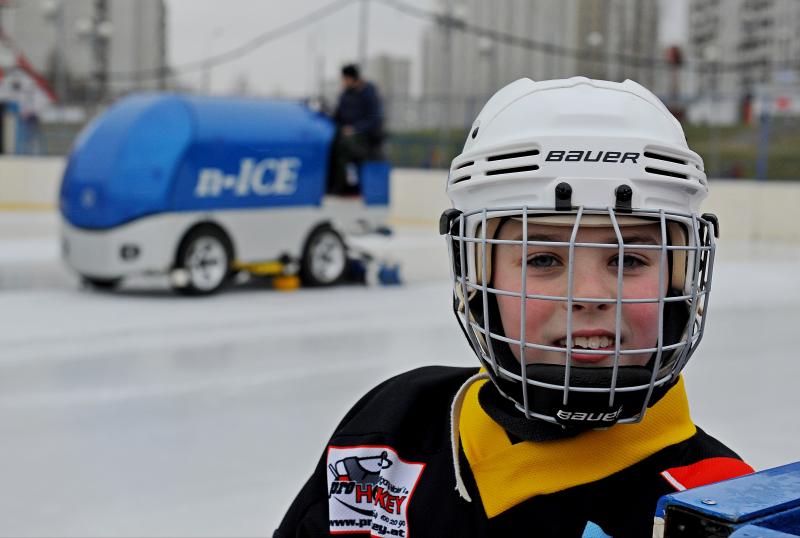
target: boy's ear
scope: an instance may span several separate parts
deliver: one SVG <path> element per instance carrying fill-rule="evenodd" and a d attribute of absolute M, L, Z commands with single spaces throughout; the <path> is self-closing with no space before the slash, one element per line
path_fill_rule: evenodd
<path fill-rule="evenodd" d="M 508 216 L 487 219 L 486 226 L 486 239 L 497 239 L 503 226 L 512 218 Z M 486 273 L 485 277 L 487 286 L 491 284 L 493 270 L 494 252 L 493 243 L 486 243 Z M 476 244 L 475 248 L 476 270 L 476 275 L 477 283 L 483 285 L 483 249 Z M 482 237 L 482 222 L 477 227 L 475 237 Z"/>
<path fill-rule="evenodd" d="M 484 254 L 483 244 L 474 244 L 475 252 L 475 264 L 476 284 L 483 285 L 484 274 L 483 273 L 483 252 Z M 486 273 L 485 277 L 487 286 L 490 284 L 492 272 L 493 246 L 491 243 L 487 243 L 485 248 L 486 260 Z M 497 228 L 496 219 L 487 221 L 486 239 L 493 239 Z M 478 223 L 475 234 L 476 238 L 483 237 L 482 223 Z"/>
<path fill-rule="evenodd" d="M 459 217 L 463 214 L 460 210 L 452 208 L 448 208 L 441 214 L 439 222 L 439 231 L 440 235 L 450 234 L 451 238 L 451 245 L 453 254 L 452 259 L 454 274 L 457 277 L 462 276 L 460 257 L 460 241 L 455 239 L 454 236 L 459 236 L 460 226 L 460 222 Z"/>
<path fill-rule="evenodd" d="M 687 251 L 683 250 L 673 250 L 668 258 L 671 265 L 670 282 L 668 286 L 682 292 L 685 286 L 687 266 Z M 667 228 L 668 244 L 672 246 L 688 246 L 688 238 L 685 227 L 680 223 L 672 221 L 667 221 Z"/>

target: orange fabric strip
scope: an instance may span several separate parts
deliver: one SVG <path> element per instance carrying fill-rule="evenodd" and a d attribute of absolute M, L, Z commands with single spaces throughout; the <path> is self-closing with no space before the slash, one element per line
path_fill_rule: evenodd
<path fill-rule="evenodd" d="M 677 490 L 689 489 L 752 473 L 754 468 L 739 459 L 726 457 L 715 457 L 705 459 L 690 465 L 668 469 L 661 473 Z"/>

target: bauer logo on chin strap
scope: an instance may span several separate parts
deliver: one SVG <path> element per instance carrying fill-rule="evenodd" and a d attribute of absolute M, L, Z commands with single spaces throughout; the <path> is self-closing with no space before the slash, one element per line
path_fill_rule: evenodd
<path fill-rule="evenodd" d="M 588 425 L 596 422 L 598 426 L 609 426 L 614 424 L 618 421 L 623 408 L 621 406 L 614 410 L 609 410 L 598 412 L 592 412 L 561 409 L 556 412 L 556 417 L 559 423 L 563 425 Z"/>

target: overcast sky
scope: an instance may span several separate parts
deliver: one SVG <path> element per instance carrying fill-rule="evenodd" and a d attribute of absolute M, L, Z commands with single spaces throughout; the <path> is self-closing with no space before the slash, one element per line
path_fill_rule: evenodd
<path fill-rule="evenodd" d="M 181 80 L 199 89 L 208 84 L 212 93 L 226 93 L 246 79 L 251 92 L 258 94 L 271 94 L 278 92 L 294 96 L 310 94 L 317 86 L 321 72 L 327 78 L 335 77 L 341 64 L 357 60 L 360 2 L 354 2 L 340 11 L 290 35 L 279 38 L 234 61 L 212 69 L 207 76 L 202 72 L 185 75 Z M 173 66 L 194 62 L 232 49 L 269 30 L 285 24 L 330 4 L 329 0 L 166 0 L 169 31 L 169 59 Z M 418 70 L 422 32 L 427 23 L 402 13 L 379 2 L 369 2 L 368 14 L 367 48 L 369 57 L 381 53 L 410 57 L 414 63 L 412 70 L 412 91 L 420 87 Z M 662 10 L 661 43 L 682 43 L 686 37 L 686 0 L 659 0 Z M 434 9 L 435 0 L 403 0 L 407 3 L 426 9 Z"/>

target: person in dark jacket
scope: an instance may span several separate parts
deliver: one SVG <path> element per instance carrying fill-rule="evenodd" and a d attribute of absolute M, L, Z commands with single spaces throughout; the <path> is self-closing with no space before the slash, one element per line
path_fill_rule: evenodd
<path fill-rule="evenodd" d="M 655 95 L 633 81 L 619 83 L 577 78 L 540 82 L 521 79 L 498 91 L 486 104 L 471 128 L 462 153 L 453 160 L 445 189 L 454 206 L 443 213 L 440 225 L 451 260 L 453 312 L 481 368 L 428 367 L 401 374 L 375 387 L 354 406 L 336 428 L 322 457 L 275 532 L 276 538 L 346 535 L 441 537 L 532 536 L 549 538 L 650 537 L 658 520 L 657 505 L 662 495 L 753 472 L 734 452 L 692 422 L 681 373 L 703 335 L 718 221 L 698 209 L 709 190 L 701 158 L 687 147 L 681 127 Z"/>
<path fill-rule="evenodd" d="M 333 159 L 331 191 L 337 194 L 349 194 L 358 192 L 358 179 L 357 175 L 358 165 L 369 158 L 376 158 L 380 156 L 380 147 L 384 138 L 383 123 L 383 105 L 377 89 L 374 84 L 362 78 L 357 65 L 349 64 L 341 69 L 343 91 L 340 95 L 334 116 L 337 127 L 337 134 L 333 146 Z"/>

